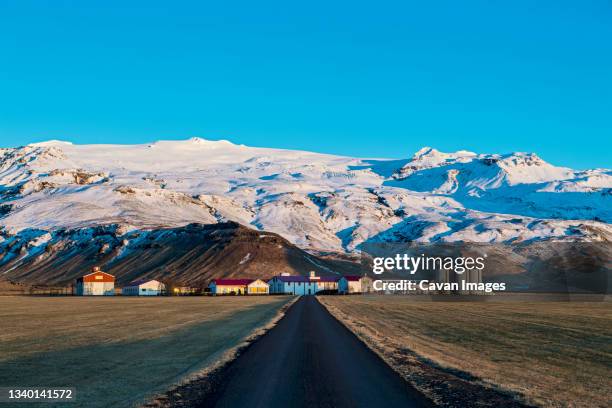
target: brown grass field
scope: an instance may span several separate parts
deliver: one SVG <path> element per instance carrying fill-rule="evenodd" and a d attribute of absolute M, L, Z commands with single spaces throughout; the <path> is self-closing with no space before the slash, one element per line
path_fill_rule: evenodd
<path fill-rule="evenodd" d="M 131 406 L 139 403 L 154 393 L 163 391 L 183 378 L 214 363 L 229 349 L 237 346 L 257 328 L 266 325 L 291 298 L 271 296 L 259 297 L 154 297 L 150 298 L 126 297 L 0 297 L 0 386 L 41 386 L 76 387 L 77 403 L 65 404 L 72 407 Z"/>
<path fill-rule="evenodd" d="M 612 407 L 612 302 L 426 302 L 413 300 L 406 296 L 334 296 L 320 297 L 321 302 L 340 320 L 414 385 L 435 400 L 439 392 L 437 381 L 441 378 L 459 377 L 460 381 L 481 384 L 514 393 L 519 401 L 542 406 Z M 432 370 L 445 373 L 446 377 L 430 375 Z"/>

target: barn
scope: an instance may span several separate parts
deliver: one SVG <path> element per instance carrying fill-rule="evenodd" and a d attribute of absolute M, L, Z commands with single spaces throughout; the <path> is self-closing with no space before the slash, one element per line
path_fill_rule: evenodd
<path fill-rule="evenodd" d="M 114 288 L 115 278 L 113 275 L 101 271 L 99 267 L 93 267 L 92 272 L 81 277 L 76 280 L 76 295 L 83 296 L 111 296 L 115 294 Z"/>
<path fill-rule="evenodd" d="M 372 291 L 372 279 L 367 276 L 345 276 L 339 279 L 338 286 L 338 292 L 342 294 L 361 293 L 366 293 Z"/>
<path fill-rule="evenodd" d="M 129 285 L 122 288 L 122 295 L 129 296 L 158 296 L 163 294 L 165 290 L 165 285 L 157 280 L 149 280 L 145 279 L 143 280 L 138 280 L 130 283 Z"/>

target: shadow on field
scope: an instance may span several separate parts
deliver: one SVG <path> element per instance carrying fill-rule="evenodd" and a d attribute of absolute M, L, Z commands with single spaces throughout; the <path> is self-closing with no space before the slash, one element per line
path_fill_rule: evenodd
<path fill-rule="evenodd" d="M 214 362 L 225 351 L 238 344 L 252 332 L 253 328 L 269 320 L 277 313 L 277 309 L 268 305 L 259 305 L 240 312 L 240 319 L 227 318 L 201 323 L 175 331 L 166 336 L 138 341 L 95 344 L 69 348 L 70 338 L 66 338 L 66 349 L 38 354 L 0 362 L 0 385 L 22 387 L 76 387 L 76 402 L 56 406 L 118 407 L 134 405 L 157 392 L 164 391 L 183 377 Z M 139 321 L 124 321 L 123 330 L 128 330 Z M 20 402 L 20 408 L 28 405 Z"/>

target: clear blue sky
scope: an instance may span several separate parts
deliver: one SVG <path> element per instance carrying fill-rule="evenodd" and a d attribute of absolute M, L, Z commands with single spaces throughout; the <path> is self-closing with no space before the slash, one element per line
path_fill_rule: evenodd
<path fill-rule="evenodd" d="M 468 149 L 480 152 L 534 151 L 552 163 L 577 167 L 612 167 L 612 5 L 611 1 L 557 0 L 389 2 L 325 1 L 292 2 L 238 1 L 49 1 L 1 0 L 0 5 L 0 146 L 13 146 L 54 138 L 80 143 L 141 143 L 161 139 L 183 139 L 196 136 L 252 145 L 289 148 L 370 157 L 407 157 L 421 146 L 428 145 L 444 150 Z"/>

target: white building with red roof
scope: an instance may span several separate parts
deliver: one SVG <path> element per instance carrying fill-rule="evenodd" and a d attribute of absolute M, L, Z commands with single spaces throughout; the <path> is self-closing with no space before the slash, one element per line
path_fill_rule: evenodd
<path fill-rule="evenodd" d="M 269 293 L 269 285 L 261 279 L 213 279 L 209 285 L 211 293 L 216 295 L 229 294 L 235 294 L 240 295 L 245 294 L 254 295 L 259 294 L 261 295 Z"/>
<path fill-rule="evenodd" d="M 83 296 L 111 296 L 115 294 L 114 286 L 115 278 L 113 275 L 101 271 L 99 267 L 94 267 L 91 273 L 85 275 L 77 279 L 76 284 L 76 295 Z"/>

